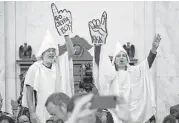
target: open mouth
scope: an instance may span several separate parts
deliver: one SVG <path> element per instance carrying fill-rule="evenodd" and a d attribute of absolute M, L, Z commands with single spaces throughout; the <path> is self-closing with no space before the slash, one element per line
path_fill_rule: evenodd
<path fill-rule="evenodd" d="M 124 60 L 120 59 L 120 63 L 124 63 Z"/>

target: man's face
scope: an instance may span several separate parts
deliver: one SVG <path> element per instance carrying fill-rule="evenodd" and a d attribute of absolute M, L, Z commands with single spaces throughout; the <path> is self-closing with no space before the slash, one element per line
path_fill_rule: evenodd
<path fill-rule="evenodd" d="M 17 117 L 19 112 L 18 106 L 17 108 L 12 109 L 12 112 L 13 116 Z"/>
<path fill-rule="evenodd" d="M 116 67 L 120 69 L 121 68 L 125 67 L 126 66 L 128 62 L 126 53 L 125 53 L 121 51 L 121 52 L 118 53 L 115 58 L 115 63 Z"/>
<path fill-rule="evenodd" d="M 43 57 L 43 61 L 46 63 L 53 63 L 55 59 L 56 53 L 54 48 L 50 48 L 44 52 L 42 56 Z"/>
<path fill-rule="evenodd" d="M 60 120 L 66 121 L 67 116 L 67 112 L 58 105 L 55 105 L 51 102 L 49 102 L 46 108 L 48 112 L 53 118 L 55 120 L 62 119 Z"/>

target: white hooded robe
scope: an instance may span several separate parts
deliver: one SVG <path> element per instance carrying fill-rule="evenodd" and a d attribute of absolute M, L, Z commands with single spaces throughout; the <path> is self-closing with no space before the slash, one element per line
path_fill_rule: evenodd
<path fill-rule="evenodd" d="M 44 62 L 41 60 L 39 60 L 29 67 L 29 68 L 26 75 L 24 83 L 24 89 L 23 94 L 22 105 L 28 107 L 27 103 L 26 90 L 26 85 L 30 85 L 37 93 L 37 101 L 36 112 L 38 123 L 45 123 L 48 118 L 49 120 L 50 116 L 47 111 L 45 105 L 45 103 L 47 99 L 52 93 L 57 92 L 62 92 L 66 94 L 71 98 L 74 93 L 73 73 L 72 59 L 69 60 L 67 51 L 66 53 L 62 55 L 63 56 L 57 56 L 56 62 L 53 63 L 51 69 L 50 69 L 46 67 L 42 64 Z M 49 31 L 47 31 L 46 36 L 45 36 L 38 53 L 36 55 L 37 57 L 41 57 L 42 53 L 48 49 L 51 48 L 55 48 L 57 52 L 57 54 L 58 55 L 58 50 L 56 45 L 54 44 L 53 39 Z M 33 101 L 34 103 L 35 105 L 35 101 Z"/>
<path fill-rule="evenodd" d="M 97 87 L 99 90 L 100 95 L 112 95 L 123 96 L 128 104 L 129 108 L 129 119 L 128 123 L 144 123 L 150 119 L 156 112 L 155 93 L 154 84 L 152 80 L 151 79 L 149 72 L 149 67 L 147 59 L 143 61 L 143 62 L 136 66 L 132 66 L 128 65 L 127 70 L 128 71 L 116 71 L 113 64 L 116 56 L 120 51 L 126 52 L 122 47 L 119 42 L 116 46 L 116 50 L 114 55 L 112 63 L 111 63 L 107 54 L 105 54 L 105 47 L 102 46 L 101 51 L 100 58 L 100 62 L 98 70 L 99 83 L 96 83 Z M 124 121 L 120 120 L 110 109 L 110 111 L 112 114 L 114 121 L 114 123 L 121 123 Z M 97 68 L 94 68 L 95 71 L 97 71 Z"/>

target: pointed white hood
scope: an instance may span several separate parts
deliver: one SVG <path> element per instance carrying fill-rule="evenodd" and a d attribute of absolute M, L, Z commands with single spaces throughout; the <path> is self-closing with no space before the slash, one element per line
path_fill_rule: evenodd
<path fill-rule="evenodd" d="M 120 43 L 119 40 L 116 45 L 115 52 L 114 52 L 112 61 L 112 65 L 114 65 L 115 59 L 115 58 L 120 51 L 121 53 L 121 51 L 125 53 L 127 56 L 128 64 L 130 61 L 129 57 L 127 53 Z"/>
<path fill-rule="evenodd" d="M 40 47 L 38 52 L 36 53 L 36 57 L 39 58 L 41 57 L 44 52 L 50 48 L 55 48 L 56 50 L 56 55 L 58 55 L 58 49 L 57 45 L 55 45 L 53 38 L 48 29 L 46 32 L 46 35 L 45 35 Z"/>

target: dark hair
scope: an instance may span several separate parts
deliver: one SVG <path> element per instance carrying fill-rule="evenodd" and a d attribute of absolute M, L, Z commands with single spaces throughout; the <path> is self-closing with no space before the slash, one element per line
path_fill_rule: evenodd
<path fill-rule="evenodd" d="M 94 84 L 89 82 L 85 82 L 81 83 L 80 81 L 79 88 L 85 89 L 84 90 L 88 93 L 90 93 L 91 92 L 93 87 L 94 87 Z M 85 77 L 84 79 L 86 79 Z"/>
<path fill-rule="evenodd" d="M 4 121 L 5 120 L 9 122 L 7 123 L 15 123 L 13 119 L 11 117 L 4 115 L 3 114 L 0 118 L 0 122 Z"/>
<path fill-rule="evenodd" d="M 72 97 L 69 101 L 67 107 L 67 112 L 72 112 L 75 106 L 75 101 L 81 97 L 86 96 L 84 95 L 88 95 L 85 93 L 79 93 L 81 94 L 77 94 Z"/>
<path fill-rule="evenodd" d="M 54 93 L 49 96 L 46 101 L 45 105 L 47 108 L 48 103 L 51 102 L 55 105 L 69 104 L 68 103 L 68 101 L 71 99 L 64 93 L 60 92 L 58 93 Z"/>
<path fill-rule="evenodd" d="M 99 113 L 106 112 L 107 116 L 106 115 L 107 120 L 106 123 L 114 123 L 114 121 L 111 113 L 106 109 L 98 109 L 97 112 Z"/>
<path fill-rule="evenodd" d="M 153 115 L 149 120 L 151 123 L 152 121 L 156 122 L 155 116 Z"/>

